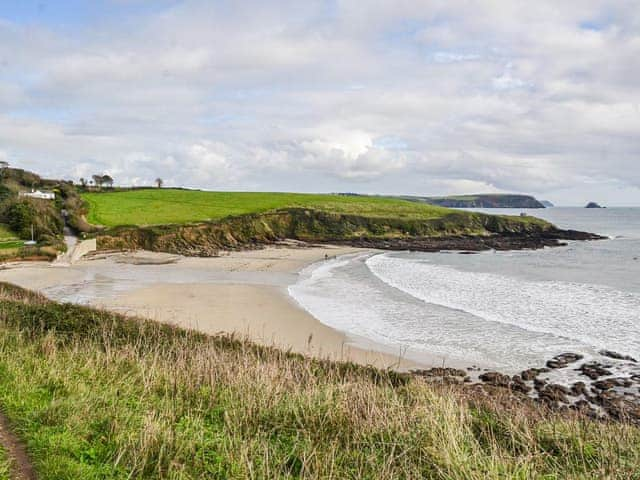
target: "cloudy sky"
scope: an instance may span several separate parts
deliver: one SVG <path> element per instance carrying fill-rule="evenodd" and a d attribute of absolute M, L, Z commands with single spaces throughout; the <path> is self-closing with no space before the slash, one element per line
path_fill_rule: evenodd
<path fill-rule="evenodd" d="M 166 184 L 229 190 L 330 191 L 418 194 L 524 192 L 567 205 L 594 200 L 611 205 L 640 205 L 640 0 L 486 1 L 284 1 L 58 0 L 0 0 L 0 159 L 50 176 L 76 179 L 96 173 L 110 173 L 118 184 L 147 184 L 160 175 Z"/>

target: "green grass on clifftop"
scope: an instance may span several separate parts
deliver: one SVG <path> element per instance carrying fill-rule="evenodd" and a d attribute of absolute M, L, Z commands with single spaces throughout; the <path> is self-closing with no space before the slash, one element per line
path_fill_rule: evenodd
<path fill-rule="evenodd" d="M 108 193 L 86 193 L 82 196 L 89 204 L 88 219 L 90 223 L 103 226 L 180 224 L 221 219 L 225 217 L 253 213 L 259 213 L 284 208 L 297 207 L 369 217 L 385 217 L 423 220 L 438 219 L 452 211 L 445 208 L 380 197 L 348 196 L 325 194 L 274 193 L 252 192 L 214 192 L 173 189 L 141 189 Z"/>

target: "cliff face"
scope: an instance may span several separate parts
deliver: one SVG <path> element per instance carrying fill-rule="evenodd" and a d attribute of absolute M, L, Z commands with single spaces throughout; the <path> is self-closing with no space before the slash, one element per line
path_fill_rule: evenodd
<path fill-rule="evenodd" d="M 332 242 L 344 243 L 366 238 L 374 242 L 394 241 L 412 239 L 445 239 L 453 237 L 473 237 L 510 236 L 535 237 L 557 231 L 553 225 L 537 219 L 492 216 L 477 213 L 455 212 L 442 218 L 431 220 L 406 220 L 399 218 L 374 218 L 331 213 L 315 210 L 291 208 L 263 214 L 246 215 L 224 219 L 220 221 L 188 225 L 173 225 L 150 227 L 121 227 L 101 233 L 97 237 L 98 249 L 143 249 L 195 256 L 212 256 L 222 249 L 241 249 L 272 243 L 288 238 L 311 242 Z"/>
<path fill-rule="evenodd" d="M 526 195 L 494 194 L 487 194 L 485 195 L 453 196 L 447 197 L 401 197 L 407 200 L 420 201 L 426 203 L 452 208 L 545 208 L 545 205 L 533 197 Z"/>

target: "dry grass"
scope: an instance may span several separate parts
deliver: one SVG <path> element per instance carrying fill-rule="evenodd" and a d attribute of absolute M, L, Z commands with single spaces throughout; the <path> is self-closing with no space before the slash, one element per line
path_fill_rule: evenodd
<path fill-rule="evenodd" d="M 156 478 L 179 479 L 212 478 L 384 478 L 486 479 L 491 478 L 640 478 L 640 431 L 632 426 L 594 422 L 580 417 L 552 415 L 529 404 L 443 387 L 429 386 L 419 379 L 348 364 L 320 362 L 224 337 L 214 338 L 74 306 L 62 306 L 6 286 L 0 296 L 0 403 L 26 441 L 42 478 Z"/>

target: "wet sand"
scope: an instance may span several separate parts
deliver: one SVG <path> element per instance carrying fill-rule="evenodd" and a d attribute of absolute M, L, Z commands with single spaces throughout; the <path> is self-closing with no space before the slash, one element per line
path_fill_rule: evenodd
<path fill-rule="evenodd" d="M 25 264 L 4 266 L 0 271 L 0 281 L 7 281 L 42 293 L 55 300 L 82 303 L 198 330 L 208 334 L 230 333 L 270 346 L 332 360 L 345 360 L 402 370 L 422 366 L 402 359 L 402 353 L 380 352 L 376 346 L 358 342 L 358 347 L 342 333 L 321 323 L 294 302 L 287 293 L 287 286 L 295 282 L 301 269 L 324 258 L 362 251 L 354 248 L 326 246 L 301 248 L 287 246 L 240 252 L 229 252 L 213 258 L 195 258 L 149 252 L 103 255 L 99 254 L 69 266 L 58 266 L 47 264 Z"/>

